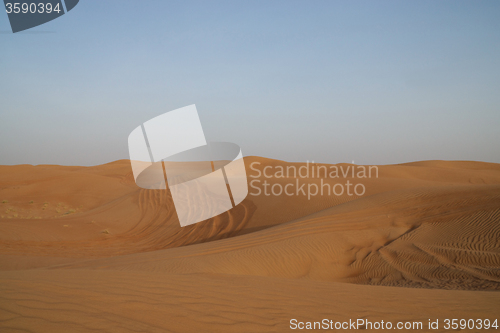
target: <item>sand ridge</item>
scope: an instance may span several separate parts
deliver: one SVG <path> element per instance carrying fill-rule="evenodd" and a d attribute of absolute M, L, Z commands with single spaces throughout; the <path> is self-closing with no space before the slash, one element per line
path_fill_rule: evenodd
<path fill-rule="evenodd" d="M 362 179 L 367 193 L 362 196 L 316 196 L 310 200 L 305 196 L 249 196 L 237 207 L 207 221 L 183 228 L 179 226 L 171 197 L 166 190 L 142 190 L 134 184 L 129 161 L 123 160 L 93 167 L 31 166 L 0 166 L 0 311 L 2 332 L 28 331 L 47 332 L 63 331 L 86 332 L 92 330 L 123 332 L 261 331 L 278 332 L 289 330 L 288 321 L 294 317 L 305 320 L 364 318 L 391 320 L 457 317 L 493 318 L 500 309 L 500 224 L 500 164 L 462 161 L 426 161 L 379 167 L 379 178 Z M 250 164 L 256 162 L 259 168 L 304 165 L 248 156 L 245 161 L 249 173 Z M 322 180 L 316 176 L 299 180 L 307 184 L 319 184 Z M 285 177 L 268 181 L 283 185 L 296 180 Z M 346 179 L 322 179 L 332 184 Z"/>

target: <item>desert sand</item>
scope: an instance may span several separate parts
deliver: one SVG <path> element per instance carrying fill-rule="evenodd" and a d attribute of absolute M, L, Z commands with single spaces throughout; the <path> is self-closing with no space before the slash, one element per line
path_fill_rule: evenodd
<path fill-rule="evenodd" d="M 460 161 L 427 161 L 394 165 L 378 166 L 378 177 L 368 178 L 322 179 L 330 184 L 347 180 L 364 184 L 366 191 L 362 196 L 343 194 L 308 197 L 303 195 L 250 195 L 233 209 L 201 223 L 181 228 L 168 190 L 144 190 L 135 185 L 128 159 L 92 167 L 37 165 L 0 166 L 0 332 L 291 332 L 290 319 L 311 323 L 325 319 L 342 322 L 361 318 L 373 321 L 422 321 L 426 332 L 428 320 L 439 320 L 441 326 L 433 332 L 447 332 L 443 325 L 444 319 L 500 319 L 500 164 Z M 257 178 L 251 168 L 275 170 L 277 166 L 301 166 L 305 164 L 248 156 L 245 160 L 249 180 L 265 180 L 264 174 Z M 306 184 L 320 184 L 321 179 L 317 175 L 299 180 Z M 285 177 L 267 181 L 284 185 L 297 179 Z M 345 168 L 355 165 L 341 164 Z"/>

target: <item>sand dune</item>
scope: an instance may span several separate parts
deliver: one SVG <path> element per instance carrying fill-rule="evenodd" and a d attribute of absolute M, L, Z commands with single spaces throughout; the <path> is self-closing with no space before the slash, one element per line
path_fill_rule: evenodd
<path fill-rule="evenodd" d="M 481 188 L 460 186 L 431 191 L 427 189 L 405 190 L 377 195 L 344 205 L 334 207 L 320 213 L 254 233 L 221 241 L 174 249 L 92 261 L 62 267 L 100 269 L 124 269 L 147 271 L 165 271 L 171 273 L 206 273 L 267 276 L 359 283 L 453 289 L 500 289 L 500 186 L 494 185 Z"/>
<path fill-rule="evenodd" d="M 180 228 L 169 191 L 140 189 L 134 183 L 128 160 L 92 167 L 31 166 L 0 166 L 0 286 L 0 326 L 3 331 L 72 332 L 96 330 L 122 332 L 264 331 L 275 332 L 289 330 L 289 320 L 316 321 L 329 318 L 339 321 L 360 318 L 391 320 L 418 320 L 454 318 L 495 318 L 500 308 L 500 252 L 500 165 L 480 162 L 427 161 L 378 167 L 378 178 L 357 178 L 348 173 L 346 178 L 298 177 L 266 178 L 262 172 L 276 170 L 278 166 L 299 168 L 304 165 L 248 156 L 245 160 L 250 180 L 267 181 L 283 186 L 299 179 L 302 184 L 334 184 L 348 180 L 363 183 L 367 189 L 364 195 L 319 195 L 309 198 L 305 195 L 250 195 L 234 209 L 201 223 Z M 342 163 L 342 171 L 355 166 Z M 261 171 L 257 178 L 255 167 Z"/>

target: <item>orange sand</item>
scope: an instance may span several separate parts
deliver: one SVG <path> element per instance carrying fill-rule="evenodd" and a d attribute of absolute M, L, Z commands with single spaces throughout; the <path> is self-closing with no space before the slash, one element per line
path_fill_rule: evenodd
<path fill-rule="evenodd" d="M 500 165 L 492 163 L 429 161 L 379 167 L 379 178 L 347 179 L 365 184 L 366 192 L 363 196 L 316 196 L 308 200 L 306 196 L 249 196 L 236 208 L 204 222 L 180 228 L 169 192 L 158 190 L 144 190 L 135 186 L 128 159 L 94 167 L 32 166 L 28 165 L 0 166 L 0 332 L 86 332 L 90 331 L 131 332 L 273 332 L 290 331 L 289 320 L 318 321 L 327 318 L 337 321 L 365 318 L 375 321 L 424 321 L 451 318 L 500 319 L 500 210 Z M 304 165 L 248 156 L 245 161 L 249 175 L 256 175 L 249 167 L 252 162 L 260 162 L 259 169 L 269 166 Z M 268 179 L 268 182 L 285 184 L 295 179 Z M 305 184 L 321 182 L 317 177 L 299 180 Z M 324 179 L 332 184 L 346 179 Z"/>

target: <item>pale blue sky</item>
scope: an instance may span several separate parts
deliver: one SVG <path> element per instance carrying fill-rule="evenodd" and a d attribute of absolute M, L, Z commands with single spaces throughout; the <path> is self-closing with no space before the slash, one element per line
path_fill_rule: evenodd
<path fill-rule="evenodd" d="M 94 165 L 128 157 L 127 137 L 136 126 L 162 113 L 196 103 L 208 141 L 232 141 L 242 147 L 244 155 L 256 155 L 292 161 L 351 162 L 362 164 L 388 164 L 430 159 L 500 161 L 500 1 L 207 1 L 180 1 L 82 0 L 72 11 L 58 19 L 25 32 L 11 34 L 6 13 L 0 16 L 0 164 L 45 164 Z"/>

